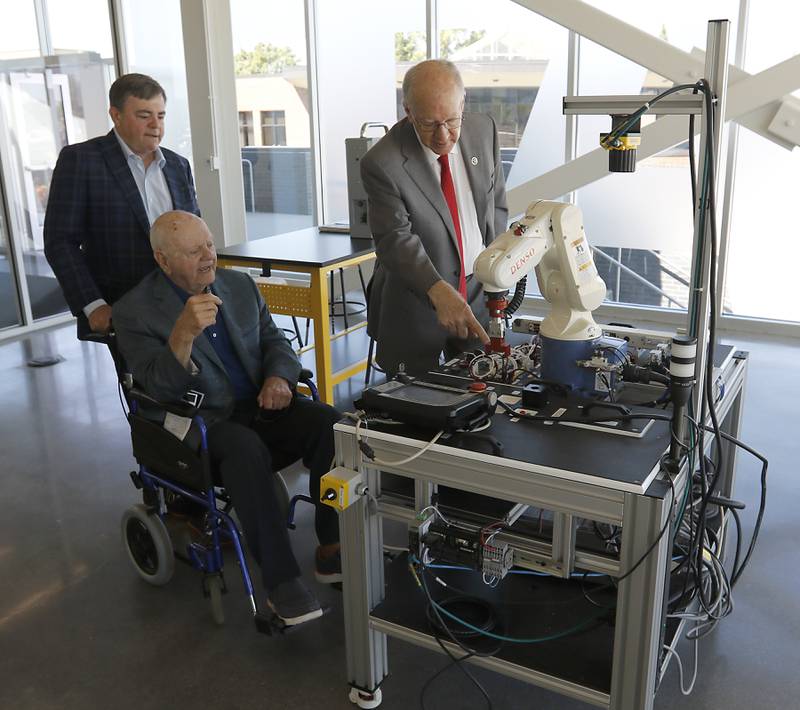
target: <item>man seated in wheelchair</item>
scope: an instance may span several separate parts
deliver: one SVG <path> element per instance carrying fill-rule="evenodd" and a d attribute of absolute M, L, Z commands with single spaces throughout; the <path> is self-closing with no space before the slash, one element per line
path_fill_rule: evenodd
<path fill-rule="evenodd" d="M 289 541 L 286 520 L 273 482 L 274 462 L 301 459 L 310 472 L 310 496 L 316 501 L 315 526 L 319 544 L 316 555 L 316 578 L 329 583 L 341 581 L 337 514 L 332 508 L 319 503 L 319 478 L 329 470 L 334 454 L 333 425 L 341 416 L 332 406 L 296 395 L 295 390 L 302 365 L 281 330 L 277 328 L 253 280 L 245 274 L 225 269 L 216 270 L 217 259 L 212 235 L 203 220 L 187 212 L 173 211 L 164 214 L 151 226 L 150 241 L 158 267 L 113 306 L 113 322 L 120 351 L 137 385 L 152 397 L 164 402 L 179 402 L 188 389 L 204 393 L 200 411 L 208 427 L 208 448 L 212 469 L 217 471 L 238 515 L 249 548 L 260 566 L 270 608 L 289 626 L 321 616 L 320 604 L 304 584 Z"/>

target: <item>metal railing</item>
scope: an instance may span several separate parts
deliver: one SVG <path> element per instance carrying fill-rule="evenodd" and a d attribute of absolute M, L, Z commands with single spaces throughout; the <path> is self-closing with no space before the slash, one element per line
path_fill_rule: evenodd
<path fill-rule="evenodd" d="M 682 310 L 686 310 L 687 305 L 680 302 L 671 296 L 662 289 L 646 279 L 635 271 L 618 260 L 596 247 L 592 247 L 593 254 L 601 256 L 617 267 L 618 272 L 624 272 L 643 285 L 647 288 L 657 293 Z M 684 282 L 687 286 L 689 282 Z"/>
<path fill-rule="evenodd" d="M 255 199 L 254 180 L 253 163 L 249 159 L 242 157 L 241 160 L 242 164 L 248 168 L 249 174 L 250 211 L 255 213 Z"/>

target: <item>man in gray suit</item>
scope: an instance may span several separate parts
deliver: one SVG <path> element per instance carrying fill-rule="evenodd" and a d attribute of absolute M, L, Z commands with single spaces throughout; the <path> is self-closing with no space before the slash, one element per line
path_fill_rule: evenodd
<path fill-rule="evenodd" d="M 301 580 L 299 568 L 293 554 L 272 478 L 276 458 L 286 463 L 301 458 L 310 471 L 311 496 L 319 502 L 319 478 L 328 471 L 334 454 L 332 425 L 341 417 L 333 407 L 294 394 L 301 366 L 289 343 L 274 323 L 254 282 L 248 275 L 224 269 L 217 272 L 213 238 L 203 220 L 189 212 L 171 211 L 156 219 L 149 236 L 158 267 L 113 305 L 113 322 L 120 352 L 138 385 L 151 396 L 162 401 L 179 401 L 188 388 L 205 393 L 200 412 L 208 426 L 208 446 L 212 465 L 218 471 L 237 512 L 250 550 L 259 562 L 271 609 L 290 626 L 321 616 L 320 604 Z M 319 503 L 314 524 L 320 544 L 317 551 L 316 572 L 318 580 L 329 583 L 342 580 L 336 511 Z"/>
<path fill-rule="evenodd" d="M 403 85 L 405 116 L 361 160 L 361 176 L 369 198 L 369 222 L 376 245 L 377 267 L 371 283 L 368 313 L 368 331 L 377 343 L 377 362 L 390 373 L 396 373 L 402 363 L 408 373 L 422 373 L 437 365 L 442 350 L 448 356 L 490 341 L 483 326 L 489 321 L 481 285 L 472 275 L 474 259 L 507 225 L 507 209 L 497 130 L 491 116 L 464 113 L 465 89 L 455 64 L 444 60 L 432 60 L 420 63 L 407 72 Z"/>

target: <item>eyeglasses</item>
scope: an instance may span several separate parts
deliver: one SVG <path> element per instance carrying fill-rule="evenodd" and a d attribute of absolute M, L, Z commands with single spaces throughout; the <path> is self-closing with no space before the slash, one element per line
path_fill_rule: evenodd
<path fill-rule="evenodd" d="M 433 133 L 439 129 L 439 127 L 444 127 L 449 132 L 454 133 L 461 127 L 463 120 L 463 116 L 448 118 L 444 121 L 421 120 L 414 117 L 415 122 L 417 125 L 418 129 L 426 133 Z"/>

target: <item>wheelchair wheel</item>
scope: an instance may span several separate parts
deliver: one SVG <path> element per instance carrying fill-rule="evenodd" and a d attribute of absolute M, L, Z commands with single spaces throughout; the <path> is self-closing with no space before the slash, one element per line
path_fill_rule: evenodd
<path fill-rule="evenodd" d="M 207 577 L 205 582 L 209 597 L 212 615 L 213 619 L 216 624 L 222 626 L 225 622 L 225 617 L 224 608 L 222 600 L 223 588 L 223 581 L 221 576 L 217 575 L 212 575 Z"/>
<path fill-rule="evenodd" d="M 155 586 L 163 586 L 169 582 L 174 572 L 174 557 L 172 544 L 166 527 L 158 515 L 148 513 L 148 509 L 142 504 L 137 504 L 127 509 L 123 515 L 121 523 L 122 540 L 131 561 L 142 579 Z"/>

